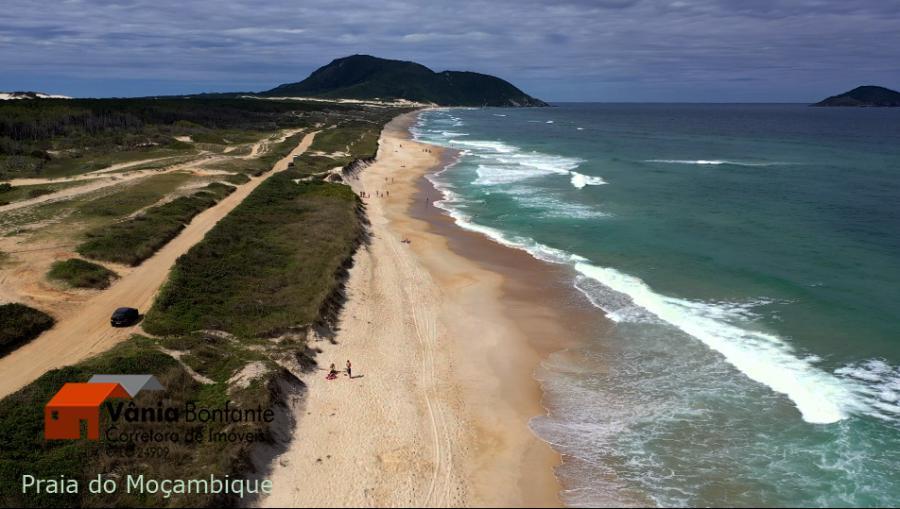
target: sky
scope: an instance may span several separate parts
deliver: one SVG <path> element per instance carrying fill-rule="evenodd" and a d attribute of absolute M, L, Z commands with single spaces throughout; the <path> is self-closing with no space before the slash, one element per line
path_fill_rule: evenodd
<path fill-rule="evenodd" d="M 435 70 L 470 70 L 503 77 L 532 95 L 550 101 L 667 102 L 811 102 L 869 83 L 900 90 L 900 0 L 441 0 L 437 1 L 237 0 L 61 0 L 57 1 L 5 0 L 0 5 L 0 91 L 29 90 L 80 97 L 139 96 L 224 91 L 261 91 L 282 83 L 299 81 L 332 59 L 358 53 L 419 62 Z"/>

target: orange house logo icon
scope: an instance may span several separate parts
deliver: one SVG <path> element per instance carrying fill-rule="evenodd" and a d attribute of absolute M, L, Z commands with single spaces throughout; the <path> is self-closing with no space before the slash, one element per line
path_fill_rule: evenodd
<path fill-rule="evenodd" d="M 163 387 L 153 375 L 95 375 L 86 383 L 66 383 L 45 406 L 45 439 L 50 440 L 75 439 L 81 438 L 82 422 L 86 423 L 88 440 L 99 440 L 100 407 L 107 399 L 135 397 L 142 390 L 163 390 Z"/>

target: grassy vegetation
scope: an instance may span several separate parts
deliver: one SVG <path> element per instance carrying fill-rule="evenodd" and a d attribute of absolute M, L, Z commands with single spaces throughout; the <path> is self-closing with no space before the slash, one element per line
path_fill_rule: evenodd
<path fill-rule="evenodd" d="M 326 156 L 322 156 L 307 154 L 302 154 L 294 160 L 296 171 L 299 176 L 307 177 L 325 172 L 337 167 L 345 166 L 351 159 L 349 158 L 334 158 Z"/>
<path fill-rule="evenodd" d="M 0 184 L 0 206 L 16 202 L 30 199 L 55 192 L 66 188 L 84 184 L 84 182 L 65 182 L 61 183 L 36 185 L 13 186 L 8 183 L 4 183 Z"/>
<path fill-rule="evenodd" d="M 103 169 L 115 164 L 134 163 L 148 159 L 169 158 L 196 154 L 194 147 L 179 147 L 171 146 L 159 147 L 152 146 L 129 150 L 120 150 L 105 148 L 86 148 L 76 151 L 62 152 L 44 161 L 39 165 L 34 167 L 32 171 L 22 171 L 15 175 L 10 167 L 5 167 L 6 175 L 3 174 L 3 159 L 0 155 L 0 177 L 16 178 L 29 176 L 49 178 L 55 178 L 64 177 L 87 173 Z M 11 159 L 6 159 L 7 164 Z"/>
<path fill-rule="evenodd" d="M 7 353 L 35 338 L 42 332 L 52 327 L 55 320 L 50 316 L 40 311 L 18 303 L 0 304 L 0 356 Z"/>
<path fill-rule="evenodd" d="M 7 507 L 93 506 L 158 507 L 212 507 L 236 504 L 237 500 L 225 496 L 176 494 L 167 500 L 160 494 L 128 494 L 123 488 L 111 495 L 90 494 L 86 488 L 75 494 L 21 494 L 20 477 L 26 473 L 41 477 L 59 479 L 60 475 L 80 481 L 82 488 L 100 473 L 107 475 L 144 475 L 155 479 L 203 478 L 211 475 L 245 477 L 252 471 L 249 454 L 253 441 L 224 444 L 206 441 L 188 443 L 167 441 L 155 444 L 167 448 L 165 455 L 147 457 L 140 454 L 149 444 L 137 442 L 113 443 L 103 437 L 111 420 L 106 408 L 102 407 L 101 441 L 45 441 L 43 434 L 43 406 L 64 383 L 86 381 L 95 373 L 154 374 L 166 389 L 162 392 L 143 392 L 133 400 L 141 408 L 155 408 L 160 401 L 165 407 L 183 408 L 191 400 L 199 407 L 222 408 L 228 399 L 232 408 L 283 408 L 280 391 L 275 382 L 276 375 L 288 376 L 265 355 L 250 349 L 251 344 L 241 344 L 212 335 L 189 335 L 160 341 L 136 336 L 103 354 L 73 366 L 48 372 L 31 384 L 0 402 L 0 505 Z M 252 433 L 266 441 L 272 441 L 271 423 L 259 422 L 197 424 L 182 422 L 119 423 L 125 432 L 173 432 L 182 437 L 192 431 L 210 432 L 229 431 Z M 229 384 L 228 380 L 248 363 L 261 362 L 266 373 L 245 387 Z M 195 371 L 212 380 L 212 385 L 198 382 L 172 357 L 160 351 L 160 347 L 196 352 L 182 360 Z"/>
<path fill-rule="evenodd" d="M 117 218 L 126 216 L 155 203 L 187 182 L 192 176 L 186 173 L 174 172 L 143 178 L 128 184 L 120 190 L 102 197 L 88 201 L 77 206 L 77 216 L 86 217 Z"/>
<path fill-rule="evenodd" d="M 190 161 L 197 160 L 198 150 L 186 150 L 181 153 L 175 155 L 152 158 L 148 161 L 133 161 L 126 165 L 114 170 L 108 170 L 104 173 L 114 175 L 121 173 L 133 172 L 139 170 L 149 170 L 160 169 L 176 165 L 185 163 Z"/>
<path fill-rule="evenodd" d="M 388 112 L 375 116 L 370 120 L 357 120 L 344 122 L 332 128 L 321 131 L 316 137 L 308 152 L 301 155 L 295 159 L 295 165 L 298 172 L 304 176 L 315 175 L 339 166 L 345 166 L 356 160 L 367 160 L 375 157 L 378 149 L 378 140 L 383 124 L 400 110 L 388 110 Z M 315 155 L 315 151 L 329 155 Z"/>
<path fill-rule="evenodd" d="M 63 282 L 72 287 L 79 288 L 87 288 L 102 289 L 107 288 L 112 280 L 118 277 L 116 273 L 100 265 L 80 259 L 73 258 L 67 260 L 54 262 L 48 274 L 49 279 Z"/>
<path fill-rule="evenodd" d="M 157 335 L 181 334 L 202 329 L 218 329 L 242 336 L 267 336 L 315 322 L 338 283 L 338 273 L 353 252 L 363 230 L 357 215 L 359 203 L 355 194 L 345 186 L 316 182 L 293 183 L 296 174 L 288 171 L 271 177 L 210 231 L 204 240 L 179 259 L 144 323 L 144 330 Z"/>
<path fill-rule="evenodd" d="M 139 215 L 125 221 L 102 227 L 88 232 L 86 241 L 79 245 L 76 249 L 78 253 L 85 257 L 135 266 L 151 256 L 180 232 L 194 216 L 211 207 L 234 190 L 234 187 L 220 183 L 212 183 L 199 192 L 189 196 L 180 197 L 170 202 L 148 209 Z"/>
<path fill-rule="evenodd" d="M 267 340 L 272 335 L 305 328 L 311 324 L 332 321 L 340 304 L 340 288 L 352 253 L 365 235 L 360 201 L 348 187 L 316 180 L 293 182 L 307 171 L 299 164 L 266 180 L 176 263 L 167 282 L 144 321 L 143 329 L 159 338 L 135 336 L 107 352 L 71 367 L 52 371 L 0 402 L 0 506 L 184 506 L 205 507 L 236 504 L 238 500 L 206 495 L 174 495 L 168 500 L 159 495 L 127 494 L 123 489 L 112 495 L 94 495 L 83 489 L 77 494 L 20 495 L 20 476 L 26 472 L 44 478 L 77 478 L 83 486 L 100 472 L 120 476 L 144 474 L 154 478 L 202 478 L 211 474 L 245 478 L 254 472 L 250 454 L 256 442 L 226 443 L 202 442 L 167 444 L 167 455 L 160 457 L 137 456 L 140 444 L 103 441 L 105 425 L 101 425 L 101 442 L 43 440 L 43 406 L 65 382 L 86 381 L 93 373 L 154 373 L 167 389 L 163 393 L 145 392 L 136 397 L 138 407 L 181 407 L 190 400 L 204 407 L 221 408 L 228 399 L 239 408 L 271 408 L 286 412 L 284 388 L 300 383 L 278 364 L 297 361 L 301 369 L 314 364 L 302 339 Z M 142 215 L 100 231 L 86 243 L 103 238 L 97 245 L 101 253 L 131 260 L 136 246 L 144 240 L 164 238 L 167 226 L 184 219 L 176 202 L 151 208 Z M 159 431 L 183 434 L 189 431 L 232 431 L 257 433 L 270 448 L 275 441 L 275 429 L 267 423 L 211 423 L 200 426 L 183 423 L 134 423 L 122 425 L 124 432 Z M 298 136 L 267 153 L 269 167 L 298 143 Z M 234 380 L 252 362 L 260 369 L 257 377 L 241 385 Z M 375 150 L 364 153 L 362 145 L 351 149 L 351 157 L 370 157 Z M 323 158 L 315 163 L 336 166 L 335 159 Z M 100 422 L 109 423 L 111 417 L 104 408 Z M 212 190 L 226 192 L 224 184 L 211 184 Z M 195 378 L 181 363 L 211 382 Z M 179 352 L 180 362 L 162 350 Z M 321 146 L 342 142 L 339 136 Z"/>
<path fill-rule="evenodd" d="M 274 164 L 289 154 L 300 142 L 307 133 L 303 132 L 287 137 L 283 142 L 270 144 L 267 149 L 262 155 L 250 159 L 236 158 L 218 163 L 206 165 L 209 169 L 234 172 L 248 176 L 259 176 L 271 170 Z"/>
<path fill-rule="evenodd" d="M 0 179 L 34 176 L 53 177 L 93 171 L 116 163 L 181 154 L 194 151 L 198 144 L 217 144 L 241 142 L 263 132 L 269 132 L 282 128 L 308 125 L 312 117 L 324 115 L 321 106 L 295 101 L 267 101 L 227 98 L 167 98 L 159 99 L 43 100 L 4 101 L 0 106 Z M 181 136 L 190 136 L 196 144 L 181 142 L 174 139 Z"/>
<path fill-rule="evenodd" d="M 238 173 L 238 174 L 229 175 L 224 178 L 225 181 L 235 185 L 241 185 L 245 183 L 249 182 L 250 178 L 246 174 L 242 174 Z"/>
<path fill-rule="evenodd" d="M 310 150 L 328 153 L 337 152 L 346 152 L 352 154 L 374 154 L 377 150 L 377 141 L 381 130 L 382 124 L 378 122 L 358 121 L 354 122 L 347 122 L 335 128 L 322 131 L 316 138 Z M 388 111 L 396 113 L 393 109 Z"/>
<path fill-rule="evenodd" d="M 167 336 L 159 340 L 137 336 L 106 353 L 72 367 L 52 371 L 0 403 L 0 506 L 210 506 L 235 504 L 237 500 L 205 495 L 175 495 L 171 499 L 118 492 L 114 495 L 77 494 L 22 496 L 17 486 L 23 473 L 56 478 L 61 475 L 85 482 L 100 473 L 144 474 L 156 478 L 200 478 L 210 475 L 244 477 L 252 471 L 249 442 L 222 444 L 211 442 L 167 444 L 168 454 L 161 459 L 106 453 L 111 448 L 135 452 L 135 444 L 114 445 L 102 441 L 43 441 L 43 405 L 64 382 L 87 380 L 94 373 L 152 373 L 166 386 L 165 394 L 143 393 L 136 398 L 138 406 L 154 408 L 161 399 L 164 405 L 182 407 L 188 400 L 210 408 L 221 408 L 227 399 L 240 408 L 284 408 L 281 384 L 296 381 L 272 360 L 287 353 L 309 365 L 303 345 L 287 341 L 276 345 L 259 337 L 314 322 L 335 311 L 334 295 L 347 262 L 362 234 L 357 198 L 347 187 L 323 182 L 292 183 L 297 174 L 290 170 L 271 177 L 207 235 L 205 239 L 179 260 L 168 283 L 144 323 L 155 335 L 165 328 Z M 272 425 L 255 422 L 238 424 L 207 424 L 205 430 L 252 432 L 273 441 Z M 182 434 L 192 429 L 187 423 L 128 423 L 127 431 L 173 431 Z M 262 367 L 261 375 L 244 386 L 229 381 L 252 361 Z M 180 360 L 213 384 L 197 382 L 176 360 L 160 351 L 160 347 L 185 353 Z M 239 340 L 212 333 L 191 332 L 211 327 L 238 334 Z"/>

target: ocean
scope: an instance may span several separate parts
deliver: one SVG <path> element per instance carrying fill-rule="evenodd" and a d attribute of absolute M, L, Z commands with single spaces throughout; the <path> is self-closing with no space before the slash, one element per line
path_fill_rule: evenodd
<path fill-rule="evenodd" d="M 676 506 L 895 506 L 900 504 L 900 109 L 813 108 L 803 105 L 565 104 L 533 109 L 442 109 L 423 112 L 412 130 L 417 139 L 461 151 L 458 161 L 430 178 L 445 197 L 438 204 L 462 226 L 551 263 L 570 267 L 572 291 L 582 293 L 611 326 L 601 327 L 579 347 L 551 355 L 535 374 L 544 389 L 548 415 L 533 418 L 531 429 L 565 456 L 557 474 L 564 485 L 563 500 L 569 506 L 624 504 Z"/>

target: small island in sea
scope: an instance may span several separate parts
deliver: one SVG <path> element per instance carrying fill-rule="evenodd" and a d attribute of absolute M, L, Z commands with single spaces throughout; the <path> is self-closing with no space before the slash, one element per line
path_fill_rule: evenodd
<path fill-rule="evenodd" d="M 845 93 L 829 97 L 822 101 L 812 105 L 822 107 L 900 107 L 900 92 L 895 91 L 884 87 L 883 86 L 861 86 Z"/>

